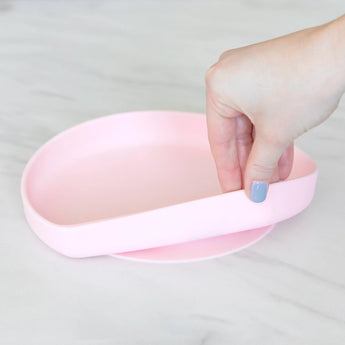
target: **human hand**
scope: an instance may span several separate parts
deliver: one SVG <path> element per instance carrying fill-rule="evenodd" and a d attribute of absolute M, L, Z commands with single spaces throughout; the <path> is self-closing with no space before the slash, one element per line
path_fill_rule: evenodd
<path fill-rule="evenodd" d="M 252 201 L 261 202 L 266 198 L 268 184 L 287 178 L 292 168 L 293 156 L 293 141 L 299 136 L 328 118 L 336 108 L 345 88 L 345 16 L 332 22 L 318 27 L 307 29 L 268 41 L 224 52 L 217 63 L 210 68 L 206 75 L 206 96 L 208 133 L 211 150 L 214 157 L 222 190 L 226 192 L 244 188 L 247 195 Z"/>

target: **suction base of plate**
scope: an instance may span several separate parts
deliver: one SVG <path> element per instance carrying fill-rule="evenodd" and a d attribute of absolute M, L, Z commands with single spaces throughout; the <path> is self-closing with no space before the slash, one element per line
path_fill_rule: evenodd
<path fill-rule="evenodd" d="M 252 245 L 264 237 L 274 228 L 275 224 L 256 229 L 235 233 L 199 240 L 172 245 L 148 249 L 114 254 L 109 256 L 117 258 L 141 262 L 162 263 L 182 263 L 206 260 L 219 257 L 239 251 Z"/>

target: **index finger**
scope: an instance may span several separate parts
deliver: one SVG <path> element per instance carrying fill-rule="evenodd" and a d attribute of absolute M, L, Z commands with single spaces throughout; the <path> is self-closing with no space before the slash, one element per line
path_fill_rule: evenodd
<path fill-rule="evenodd" d="M 227 192 L 241 189 L 242 181 L 241 172 L 241 168 L 238 156 L 236 141 L 236 117 L 242 114 L 228 106 L 226 109 L 226 117 L 219 109 L 212 98 L 208 90 L 206 93 L 206 109 L 208 133 L 208 137 L 212 154 L 214 158 L 222 191 Z"/>

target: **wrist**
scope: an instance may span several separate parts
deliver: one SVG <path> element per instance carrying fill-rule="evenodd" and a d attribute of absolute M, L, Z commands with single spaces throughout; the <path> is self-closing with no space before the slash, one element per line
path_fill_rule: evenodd
<path fill-rule="evenodd" d="M 327 67 L 331 69 L 332 76 L 334 79 L 335 84 L 343 94 L 345 91 L 345 15 L 319 27 L 320 29 L 320 39 L 324 41 L 321 45 L 325 47 L 325 51 L 328 56 L 329 66 Z"/>

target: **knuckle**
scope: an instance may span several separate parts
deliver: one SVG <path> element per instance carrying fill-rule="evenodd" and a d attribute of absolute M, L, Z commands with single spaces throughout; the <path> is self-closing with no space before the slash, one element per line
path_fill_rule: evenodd
<path fill-rule="evenodd" d="M 262 175 L 264 176 L 271 175 L 274 171 L 276 167 L 276 164 L 272 163 L 262 164 L 264 163 L 258 162 L 254 162 L 251 166 L 250 168 L 253 173 L 255 173 L 255 175 Z"/>
<path fill-rule="evenodd" d="M 224 51 L 219 57 L 219 60 L 217 61 L 220 61 L 227 57 L 231 54 L 231 50 L 226 50 L 228 51 Z"/>
<path fill-rule="evenodd" d="M 211 88 L 215 86 L 220 80 L 223 74 L 223 69 L 220 63 L 218 61 L 217 63 L 211 66 L 207 71 L 205 75 L 205 82 L 207 86 Z"/>
<path fill-rule="evenodd" d="M 240 133 L 242 134 L 237 134 L 236 139 L 237 143 L 242 146 L 251 146 L 252 144 L 252 137 L 247 133 Z"/>

